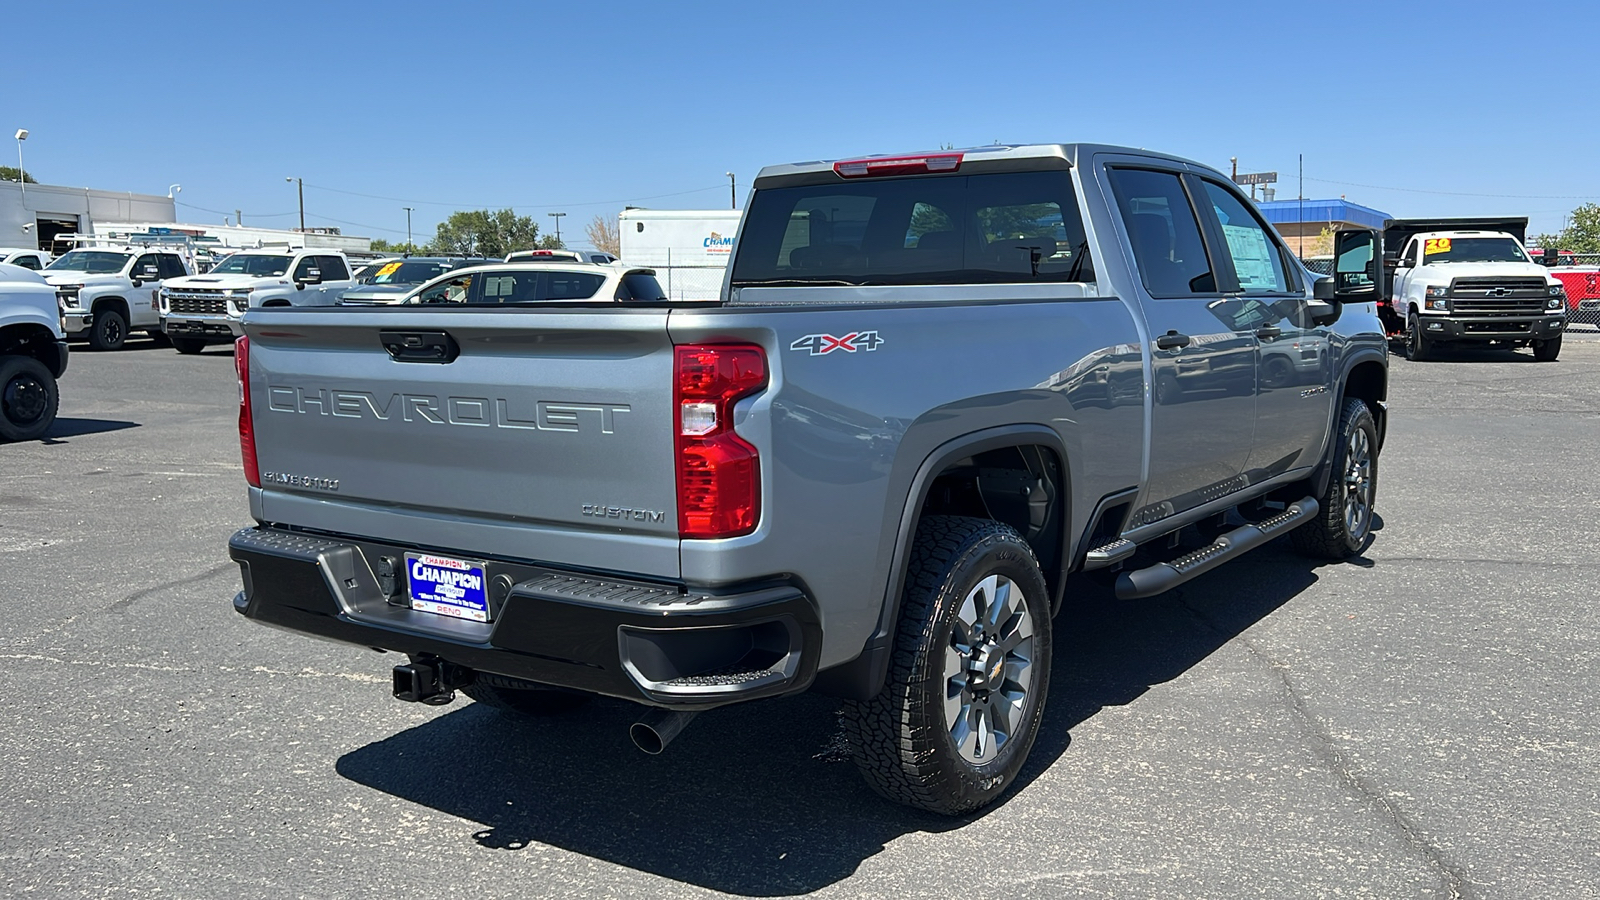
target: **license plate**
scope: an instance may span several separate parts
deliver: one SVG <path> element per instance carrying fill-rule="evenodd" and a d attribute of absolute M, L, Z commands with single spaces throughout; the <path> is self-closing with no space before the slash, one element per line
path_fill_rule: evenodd
<path fill-rule="evenodd" d="M 424 554 L 407 554 L 407 579 L 411 608 L 421 611 L 486 623 L 489 617 L 484 563 Z"/>

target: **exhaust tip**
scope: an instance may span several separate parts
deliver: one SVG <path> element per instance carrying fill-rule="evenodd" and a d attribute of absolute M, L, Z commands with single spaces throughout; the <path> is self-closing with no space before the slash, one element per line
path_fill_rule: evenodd
<path fill-rule="evenodd" d="M 629 728 L 630 737 L 635 745 L 644 752 L 651 755 L 659 755 L 698 713 L 693 711 L 662 709 L 654 709 Z"/>
<path fill-rule="evenodd" d="M 630 737 L 635 745 L 642 751 L 651 755 L 658 755 L 664 751 L 666 743 L 655 729 L 642 722 L 632 724 L 629 731 Z"/>

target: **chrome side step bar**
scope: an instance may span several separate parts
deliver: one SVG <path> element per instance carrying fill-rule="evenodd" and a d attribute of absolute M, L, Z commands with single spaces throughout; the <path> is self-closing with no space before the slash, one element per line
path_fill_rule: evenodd
<path fill-rule="evenodd" d="M 1307 497 L 1290 505 L 1281 513 L 1258 523 L 1246 525 L 1222 535 L 1211 544 L 1175 560 L 1119 574 L 1115 586 L 1116 597 L 1124 600 L 1146 598 L 1165 592 L 1232 559 L 1292 530 L 1319 514 L 1319 505 L 1313 497 Z"/>

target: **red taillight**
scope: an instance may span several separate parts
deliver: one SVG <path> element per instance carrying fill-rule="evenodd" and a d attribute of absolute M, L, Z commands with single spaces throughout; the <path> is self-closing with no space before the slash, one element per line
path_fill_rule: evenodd
<path fill-rule="evenodd" d="M 240 396 L 238 427 L 244 473 L 249 486 L 260 488 L 261 484 L 255 444 L 249 378 L 249 341 L 247 336 L 240 336 L 235 343 L 235 363 Z"/>
<path fill-rule="evenodd" d="M 677 436 L 677 488 L 680 537 L 689 538 L 720 538 L 747 534 L 755 530 L 759 517 L 760 473 L 757 449 L 733 432 L 732 409 L 737 400 L 765 388 L 768 378 L 764 351 L 757 345 L 731 344 L 727 345 L 688 345 L 675 347 L 675 397 Z"/>
<path fill-rule="evenodd" d="M 891 157 L 876 157 L 836 162 L 833 166 L 835 173 L 845 178 L 874 176 L 881 176 L 958 171 L 963 159 L 963 152 Z"/>

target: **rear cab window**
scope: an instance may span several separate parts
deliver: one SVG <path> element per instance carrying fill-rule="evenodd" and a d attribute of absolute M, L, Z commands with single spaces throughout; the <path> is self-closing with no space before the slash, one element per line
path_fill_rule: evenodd
<path fill-rule="evenodd" d="M 1219 289 L 1204 244 L 1199 223 L 1179 175 L 1175 172 L 1120 167 L 1107 170 L 1121 217 L 1128 233 L 1142 283 L 1153 298 L 1168 298 L 1216 295 Z"/>
<path fill-rule="evenodd" d="M 1094 272 L 1069 171 L 917 176 L 758 189 L 745 216 L 731 278 L 732 286 L 879 285 L 978 283 L 1093 282 Z"/>

